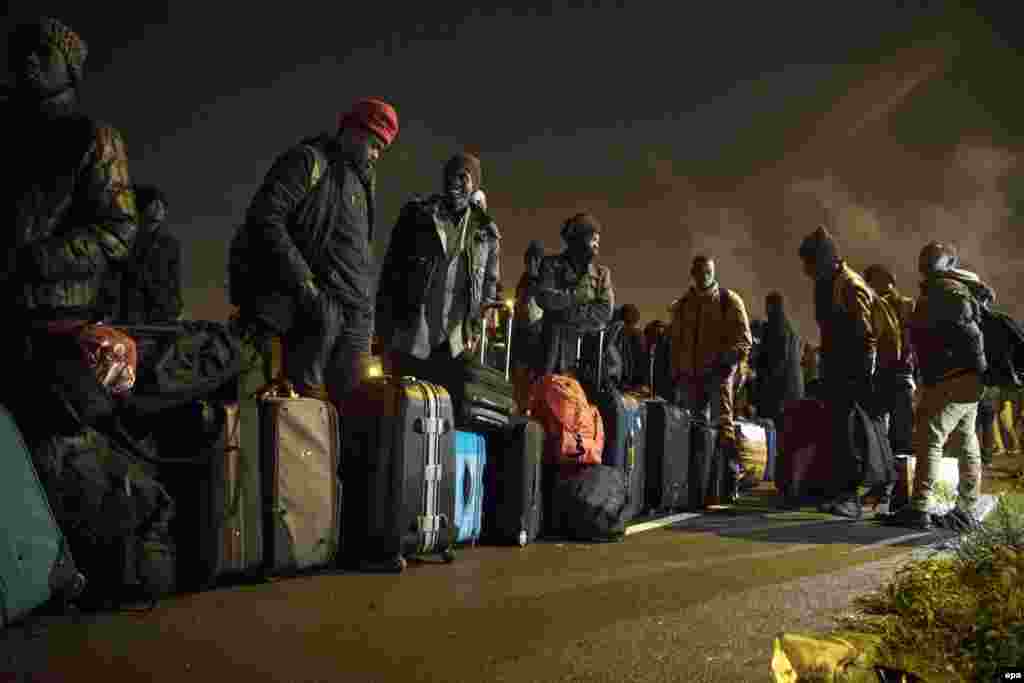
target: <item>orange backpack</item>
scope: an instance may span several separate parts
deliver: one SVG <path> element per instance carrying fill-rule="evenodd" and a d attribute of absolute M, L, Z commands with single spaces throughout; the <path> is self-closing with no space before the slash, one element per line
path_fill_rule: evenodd
<path fill-rule="evenodd" d="M 597 407 L 589 403 L 582 387 L 575 378 L 563 375 L 545 375 L 537 380 L 532 387 L 530 399 L 530 410 L 533 417 L 541 422 L 546 433 L 544 459 L 548 464 L 600 464 L 605 440 L 603 422 Z"/>

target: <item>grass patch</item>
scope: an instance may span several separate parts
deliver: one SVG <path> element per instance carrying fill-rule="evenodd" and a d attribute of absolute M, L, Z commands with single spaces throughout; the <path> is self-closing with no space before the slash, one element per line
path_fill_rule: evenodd
<path fill-rule="evenodd" d="M 964 537 L 952 556 L 937 556 L 909 564 L 900 570 L 890 583 L 877 592 L 856 599 L 856 613 L 839 618 L 844 627 L 882 635 L 882 651 L 893 661 L 905 661 L 912 654 L 917 674 L 954 672 L 965 680 L 991 680 L 999 668 L 1018 665 L 1024 661 L 1024 494 L 1001 496 L 999 504 L 980 531 Z"/>

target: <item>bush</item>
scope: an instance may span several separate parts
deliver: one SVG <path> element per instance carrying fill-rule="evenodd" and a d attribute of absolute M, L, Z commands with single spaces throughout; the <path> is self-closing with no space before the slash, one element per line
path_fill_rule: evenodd
<path fill-rule="evenodd" d="M 1018 665 L 1024 661 L 1024 503 L 1017 496 L 1004 496 L 990 518 L 981 530 L 962 539 L 952 556 L 936 556 L 908 564 L 882 590 L 856 600 L 858 613 L 840 620 L 846 625 L 882 635 L 882 649 L 895 659 L 901 654 L 912 653 L 923 666 L 936 672 L 953 671 L 966 680 L 991 680 L 999 668 Z"/>

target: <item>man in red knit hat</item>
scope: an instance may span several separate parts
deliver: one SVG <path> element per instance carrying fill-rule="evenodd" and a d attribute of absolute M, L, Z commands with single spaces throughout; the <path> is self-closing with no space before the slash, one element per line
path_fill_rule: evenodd
<path fill-rule="evenodd" d="M 301 395 L 339 403 L 358 382 L 364 358 L 369 352 L 373 311 L 371 296 L 375 164 L 397 135 L 399 127 L 395 108 L 380 99 L 362 99 L 339 118 L 338 132 L 305 139 L 277 159 L 250 204 L 245 225 L 231 248 L 231 301 L 238 306 L 242 328 L 259 337 L 282 335 L 284 373 Z"/>

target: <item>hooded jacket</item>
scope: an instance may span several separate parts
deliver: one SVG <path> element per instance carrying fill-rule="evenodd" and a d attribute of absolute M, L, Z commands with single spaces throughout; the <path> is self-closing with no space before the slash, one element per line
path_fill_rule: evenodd
<path fill-rule="evenodd" d="M 2 248 L 7 260 L 0 264 L 0 283 L 14 311 L 33 319 L 90 319 L 100 317 L 98 298 L 109 267 L 127 258 L 137 233 L 137 214 L 127 167 L 127 158 L 121 135 L 115 128 L 79 114 L 46 121 L 36 113 L 12 110 L 11 133 L 4 157 L 13 172 L 0 190 L 6 218 Z"/>
<path fill-rule="evenodd" d="M 671 371 L 674 378 L 681 376 L 692 378 L 704 376 L 715 370 L 724 370 L 726 366 L 736 366 L 749 355 L 753 342 L 748 316 L 743 301 L 737 293 L 729 290 L 724 306 L 721 299 L 723 291 L 716 282 L 711 288 L 702 292 L 691 286 L 687 293 L 672 306 L 672 319 L 669 332 L 671 348 Z"/>
<path fill-rule="evenodd" d="M 911 321 L 911 338 L 921 371 L 923 382 L 927 385 L 934 385 L 946 379 L 970 372 L 984 373 L 987 368 L 981 324 L 981 308 L 995 301 L 994 291 L 975 274 L 969 271 L 953 268 L 944 270 L 931 270 L 921 285 L 921 294 Z"/>

